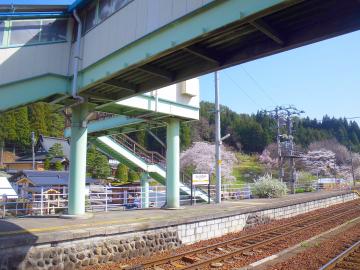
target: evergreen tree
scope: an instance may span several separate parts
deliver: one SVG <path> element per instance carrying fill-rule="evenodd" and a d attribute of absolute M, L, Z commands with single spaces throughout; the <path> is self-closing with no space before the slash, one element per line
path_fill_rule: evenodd
<path fill-rule="evenodd" d="M 41 103 L 37 103 L 29 105 L 29 109 L 30 121 L 32 130 L 34 130 L 37 136 L 42 135 L 48 135 L 48 132 L 46 120 L 47 115 L 46 114 L 47 112 L 46 107 L 44 103 L 40 102 Z"/>
<path fill-rule="evenodd" d="M 49 157 L 48 159 L 47 157 L 44 162 L 44 169 L 46 170 L 50 170 L 51 166 Z"/>
<path fill-rule="evenodd" d="M 121 163 L 119 163 L 115 174 L 115 178 L 119 180 L 120 182 L 127 183 L 129 180 L 129 169 L 125 164 Z"/>
<path fill-rule="evenodd" d="M 16 137 L 16 143 L 23 147 L 29 147 L 31 143 L 31 136 L 30 125 L 28 117 L 28 108 L 26 107 L 21 107 L 14 112 L 16 121 L 15 123 Z"/>
<path fill-rule="evenodd" d="M 47 115 L 46 119 L 48 134 L 48 136 L 55 137 L 63 137 L 65 125 L 65 121 L 64 116 L 59 113 L 55 112 L 52 112 Z"/>
<path fill-rule="evenodd" d="M 5 141 L 14 143 L 14 141 L 15 143 L 17 138 L 16 129 L 16 122 L 15 111 L 10 111 L 4 113 L 2 121 L 2 131 Z"/>
<path fill-rule="evenodd" d="M 57 160 L 59 161 L 56 161 L 54 166 L 56 171 L 62 171 L 64 169 L 62 164 L 61 161 Z"/>
<path fill-rule="evenodd" d="M 88 149 L 87 156 L 87 173 L 93 178 L 105 178 L 109 177 L 111 173 L 111 169 L 108 160 L 108 158 L 97 150 L 94 146 L 92 146 Z"/>
<path fill-rule="evenodd" d="M 60 143 L 56 143 L 51 147 L 50 148 L 48 152 L 47 157 L 51 158 L 49 159 L 56 157 L 63 157 L 64 155 L 62 145 Z"/>
<path fill-rule="evenodd" d="M 182 123 L 180 127 L 180 141 L 181 149 L 183 150 L 188 148 L 191 144 L 191 130 L 188 124 L 186 123 Z"/>

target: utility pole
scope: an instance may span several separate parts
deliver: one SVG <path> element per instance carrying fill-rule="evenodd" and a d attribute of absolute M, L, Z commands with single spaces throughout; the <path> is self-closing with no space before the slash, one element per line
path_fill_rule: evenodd
<path fill-rule="evenodd" d="M 282 113 L 283 108 L 280 106 L 276 106 L 274 110 L 269 111 L 265 111 L 265 113 L 268 113 L 275 119 L 276 123 L 276 137 L 277 147 L 278 159 L 279 179 L 282 183 L 284 175 L 283 164 L 283 157 L 281 147 L 281 136 L 282 138 L 281 131 L 281 120 L 283 116 L 283 111 Z"/>
<path fill-rule="evenodd" d="M 294 147 L 292 131 L 292 125 L 291 112 L 289 111 L 287 111 L 287 132 L 289 143 L 289 149 L 290 153 L 289 158 L 290 172 L 291 192 L 293 195 L 295 192 L 295 164 L 293 154 L 294 156 Z"/>
<path fill-rule="evenodd" d="M 215 202 L 217 203 L 221 203 L 221 148 L 220 150 L 221 142 L 221 133 L 220 114 L 219 93 L 219 76 L 217 71 L 216 70 L 214 75 L 215 83 L 215 154 L 216 182 L 216 198 Z"/>
<path fill-rule="evenodd" d="M 0 166 L 3 166 L 4 160 L 4 143 L 3 139 L 0 143 L 1 150 L 0 151 Z"/>
<path fill-rule="evenodd" d="M 291 192 L 293 195 L 295 192 L 296 173 L 295 166 L 295 158 L 298 157 L 295 152 L 294 146 L 293 133 L 293 129 L 292 120 L 293 116 L 299 115 L 305 112 L 301 111 L 296 108 L 292 106 L 288 106 L 290 107 L 284 108 L 284 109 L 287 115 L 287 132 L 289 147 L 289 152 L 287 155 L 289 158 L 290 172 Z"/>
<path fill-rule="evenodd" d="M 280 131 L 280 122 L 279 107 L 276 107 L 275 110 L 275 116 L 277 124 L 277 143 L 278 157 L 279 175 L 279 179 L 282 183 L 283 179 L 283 164 L 281 152 L 281 145 L 280 136 L 281 138 Z"/>
<path fill-rule="evenodd" d="M 294 193 L 295 191 L 295 182 L 296 178 L 295 163 L 295 158 L 298 158 L 297 154 L 295 153 L 293 135 L 293 130 L 292 117 L 295 115 L 299 115 L 304 112 L 301 111 L 292 106 L 287 107 L 277 106 L 274 110 L 268 111 L 264 111 L 269 114 L 276 120 L 277 130 L 277 137 L 276 135 L 278 157 L 279 173 L 279 180 L 284 182 L 284 159 L 289 159 L 290 171 L 290 176 L 291 192 Z M 284 135 L 285 141 L 281 143 L 281 137 L 283 136 L 281 133 L 281 128 L 282 124 L 281 121 L 283 121 L 286 120 L 286 138 Z"/>
<path fill-rule="evenodd" d="M 32 169 L 35 170 L 35 132 L 31 132 L 32 149 Z"/>
<path fill-rule="evenodd" d="M 355 176 L 353 162 L 353 157 L 351 145 L 349 150 L 350 150 L 351 165 L 352 174 L 353 182 L 354 187 L 356 184 L 355 180 Z"/>

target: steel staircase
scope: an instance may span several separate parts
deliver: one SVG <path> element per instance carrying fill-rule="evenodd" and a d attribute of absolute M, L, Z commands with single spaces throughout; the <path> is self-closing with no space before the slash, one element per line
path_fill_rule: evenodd
<path fill-rule="evenodd" d="M 103 136 L 95 138 L 91 138 L 90 141 L 97 147 L 106 154 L 112 157 L 122 163 L 135 170 L 140 169 L 149 173 L 150 176 L 161 184 L 166 185 L 166 158 L 157 152 L 148 150 L 126 135 L 122 134 L 116 134 L 118 135 Z M 204 201 L 208 201 L 208 197 L 207 193 L 200 189 L 194 189 L 194 196 Z M 191 195 L 191 190 L 190 185 L 180 182 L 180 192 L 184 195 Z"/>

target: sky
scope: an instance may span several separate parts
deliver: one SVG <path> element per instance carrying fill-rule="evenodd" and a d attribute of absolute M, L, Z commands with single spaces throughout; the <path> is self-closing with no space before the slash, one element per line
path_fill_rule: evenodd
<path fill-rule="evenodd" d="M 360 99 L 360 55 L 359 51 L 360 37 L 360 30 L 349 34 L 330 39 L 310 45 L 243 64 L 219 72 L 220 80 L 220 102 L 235 111 L 241 113 L 255 113 L 259 110 L 269 110 L 278 105 L 293 105 L 305 112 L 304 116 L 320 119 L 326 114 L 330 116 L 341 117 L 351 117 L 360 116 L 360 109 L 358 103 Z M 214 101 L 214 75 L 210 74 L 200 77 L 201 100 Z M 13 2 L 19 4 L 42 4 L 46 3 L 57 4 L 70 4 L 74 0 L 0 0 L 0 4 L 7 4 Z"/>
<path fill-rule="evenodd" d="M 323 41 L 275 55 L 260 59 L 227 69 L 220 72 L 220 103 L 229 107 L 233 110 L 240 113 L 254 113 L 263 109 L 269 110 L 277 105 L 294 105 L 305 112 L 304 116 L 320 119 L 326 114 L 337 117 L 349 117 L 360 116 L 360 108 L 359 104 L 360 98 L 360 56 L 359 52 L 360 36 L 360 31 Z M 210 74 L 200 78 L 201 100 L 214 101 L 214 75 Z"/>

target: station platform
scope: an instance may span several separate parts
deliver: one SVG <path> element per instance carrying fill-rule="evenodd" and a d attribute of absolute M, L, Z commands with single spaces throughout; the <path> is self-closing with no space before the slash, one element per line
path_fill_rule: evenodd
<path fill-rule="evenodd" d="M 157 209 L 150 209 L 121 211 L 103 212 L 94 213 L 89 219 L 66 219 L 54 216 L 40 217 L 9 218 L 0 220 L 0 248 L 19 246 L 23 244 L 30 243 L 37 245 L 48 243 L 60 242 L 119 234 L 144 231 L 183 224 L 204 221 L 243 214 L 272 209 L 328 198 L 351 193 L 351 191 L 320 191 L 322 192 L 290 195 L 281 198 L 267 199 L 253 199 L 237 201 L 226 201 L 221 204 L 201 204 L 194 206 L 187 206 L 183 208 L 175 210 Z"/>

